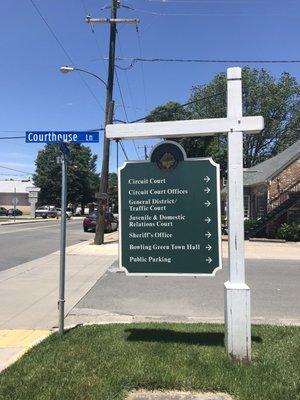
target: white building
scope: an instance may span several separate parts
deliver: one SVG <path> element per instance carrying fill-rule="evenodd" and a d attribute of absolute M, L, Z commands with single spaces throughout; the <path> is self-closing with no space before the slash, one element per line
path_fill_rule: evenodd
<path fill-rule="evenodd" d="M 34 187 L 33 181 L 27 180 L 0 180 L 0 206 L 4 207 L 8 209 L 13 207 L 13 199 L 18 198 L 16 208 L 20 209 L 24 214 L 30 214 L 31 207 L 29 201 L 29 192 L 25 189 L 30 187 Z"/>

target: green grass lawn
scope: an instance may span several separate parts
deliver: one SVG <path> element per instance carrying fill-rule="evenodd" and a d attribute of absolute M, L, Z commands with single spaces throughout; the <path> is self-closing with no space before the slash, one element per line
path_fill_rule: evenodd
<path fill-rule="evenodd" d="M 124 399 L 128 391 L 135 388 L 156 389 L 171 389 L 228 392 L 236 399 L 251 400 L 293 400 L 300 399 L 300 386 L 299 382 L 300 364 L 299 344 L 300 340 L 300 327 L 252 326 L 252 364 L 247 366 L 235 364 L 229 361 L 225 355 L 223 329 L 223 325 L 199 324 L 163 324 L 105 325 L 80 327 L 67 332 L 63 338 L 53 335 L 32 350 L 20 360 L 0 375 L 0 399 L 31 400 L 37 399 L 66 400 L 94 399 L 107 400 Z"/>

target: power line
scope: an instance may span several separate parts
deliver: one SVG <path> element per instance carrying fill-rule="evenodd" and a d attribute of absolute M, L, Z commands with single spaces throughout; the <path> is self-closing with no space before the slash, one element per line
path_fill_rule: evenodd
<path fill-rule="evenodd" d="M 7 140 L 16 139 L 20 139 L 22 138 L 23 139 L 27 137 L 23 136 L 13 136 L 15 137 L 10 136 L 8 137 L 0 137 L 0 140 Z"/>
<path fill-rule="evenodd" d="M 34 8 L 40 17 L 47 27 L 49 31 L 67 58 L 74 67 L 76 65 L 75 64 L 72 58 L 69 54 L 56 34 L 53 29 L 47 21 L 33 0 L 29 0 Z M 80 78 L 92 96 L 96 102 L 102 109 L 104 111 L 103 107 L 99 101 L 97 97 L 91 89 L 90 87 L 84 78 L 81 72 L 79 72 L 79 74 Z"/>
<path fill-rule="evenodd" d="M 146 86 L 145 83 L 145 76 L 143 64 L 142 62 L 141 64 L 142 82 L 144 94 L 144 97 L 145 109 L 149 108 L 147 106 Z M 142 50 L 140 34 L 138 28 L 137 30 L 138 44 L 139 48 L 140 58 L 142 58 Z"/>
<path fill-rule="evenodd" d="M 179 104 L 183 107 L 185 107 L 195 103 L 204 101 L 218 96 L 225 95 L 225 92 L 218 92 L 218 93 L 208 96 L 203 97 L 199 99 L 193 100 L 183 104 Z M 123 123 L 135 123 L 143 121 L 147 118 L 148 115 L 141 118 L 131 121 L 126 120 L 128 121 L 115 120 L 115 121 Z M 17 136 L 13 137 L 0 137 L 0 141 L 2 138 L 3 140 L 18 139 L 25 138 L 25 136 Z M 101 127 L 101 128 L 90 129 L 86 131 L 88 132 L 99 131 L 104 131 L 104 128 Z"/>
<path fill-rule="evenodd" d="M 255 4 L 270 3 L 274 1 L 272 0 L 266 0 L 264 1 L 260 0 L 256 1 L 252 0 L 207 0 L 201 0 L 201 3 L 218 3 L 222 4 L 226 3 L 226 4 L 230 3 L 247 4 Z M 143 0 L 152 3 L 161 3 L 165 4 L 172 3 L 193 3 L 200 4 L 199 0 Z M 298 1 L 296 0 L 285 0 L 286 3 L 295 3 Z"/>
<path fill-rule="evenodd" d="M 132 92 L 130 85 L 127 71 L 125 71 L 125 76 L 128 89 L 129 97 L 130 97 L 131 105 L 135 115 L 135 118 L 137 118 L 136 111 L 136 107 L 135 109 L 134 104 Z M 123 52 L 121 44 L 120 36 L 119 35 L 117 31 L 117 41 L 120 53 L 123 58 Z M 128 106 L 127 107 L 128 109 Z"/>
<path fill-rule="evenodd" d="M 183 104 L 179 104 L 183 107 L 199 102 L 200 102 L 225 94 L 225 92 L 220 92 L 209 96 L 203 97 L 199 99 L 195 100 L 193 100 L 189 102 Z M 147 117 L 148 115 L 146 116 L 138 119 L 134 121 L 129 122 L 131 123 L 135 123 L 144 121 Z"/>
<path fill-rule="evenodd" d="M 231 12 L 223 13 L 204 12 L 186 13 L 172 13 L 158 12 L 146 10 L 138 9 L 132 9 L 138 12 L 144 13 L 155 16 L 166 17 L 179 17 L 177 16 L 184 17 L 211 17 L 209 16 L 216 17 L 249 17 L 249 12 L 239 13 L 229 13 Z M 267 17 L 282 16 L 282 14 L 276 13 L 271 13 L 267 12 L 269 13 L 252 14 L 252 16 L 259 17 Z"/>
<path fill-rule="evenodd" d="M 115 72 L 118 86 L 120 94 L 122 104 L 127 122 L 129 122 L 124 100 L 119 80 L 116 69 L 115 68 Z M 91 32 L 97 48 L 97 49 L 101 55 L 102 53 L 102 49 L 101 49 L 96 37 L 95 32 L 91 24 L 90 25 Z M 137 156 L 140 159 L 135 142 L 136 141 L 132 140 Z M 86 6 L 84 0 L 82 0 L 82 4 L 85 11 L 88 14 Z M 120 141 L 120 144 L 123 152 L 126 157 L 127 161 L 129 159 L 128 158 L 124 148 L 123 149 Z M 106 66 L 103 58 L 101 56 L 101 60 L 105 69 Z M 120 46 L 119 36 L 118 36 L 118 32 L 116 32 L 117 34 L 116 36 Z M 129 86 L 128 79 L 127 77 L 127 83 L 129 88 Z"/>
<path fill-rule="evenodd" d="M 124 100 L 120 84 L 117 72 L 115 69 L 116 78 L 118 87 L 120 94 L 122 104 L 127 123 L 129 122 L 128 115 L 126 109 Z M 137 149 L 136 144 L 134 140 L 132 140 L 133 146 L 134 144 L 135 151 L 137 155 L 138 159 L 140 159 L 140 157 Z"/>
<path fill-rule="evenodd" d="M 3 133 L 22 133 L 25 131 L 23 130 L 4 130 L 0 129 L 0 132 Z"/>
<path fill-rule="evenodd" d="M 132 107 L 134 112 L 135 118 L 137 118 L 136 109 L 135 111 L 133 97 L 131 89 L 129 82 L 127 71 L 125 71 L 125 76 L 128 89 L 128 91 Z M 122 57 L 122 50 L 121 41 L 118 32 L 117 33 L 117 40 L 119 48 Z M 136 140 L 132 140 L 138 159 L 140 159 L 140 155 L 139 155 L 135 141 Z M 116 68 L 115 71 L 119 88 L 121 96 L 121 100 L 122 99 L 122 95 L 121 93 L 119 80 Z M 127 114 L 125 110 L 124 101 L 122 100 L 127 122 L 129 122 L 128 119 Z"/>
<path fill-rule="evenodd" d="M 220 92 L 209 96 L 203 97 L 199 99 L 190 101 L 186 103 L 182 104 L 179 104 L 183 107 L 190 105 L 195 103 L 204 101 L 218 96 L 224 95 L 227 93 L 225 92 Z M 147 117 L 148 115 L 143 117 L 129 122 L 130 123 L 135 123 L 144 121 Z M 123 123 L 127 123 L 126 121 L 116 120 L 118 122 Z"/>
<path fill-rule="evenodd" d="M 18 172 L 29 175 L 33 175 L 33 174 L 28 172 L 15 169 L 7 167 L 0 165 L 0 168 L 13 171 L 16 172 Z"/>
<path fill-rule="evenodd" d="M 195 103 L 206 100 L 208 100 L 215 97 L 219 96 L 224 95 L 227 93 L 225 92 L 218 92 L 218 93 L 208 96 L 195 100 L 193 100 L 183 104 L 180 105 L 183 107 L 188 106 Z"/>
<path fill-rule="evenodd" d="M 118 65 L 116 67 L 122 70 L 128 70 L 134 67 L 136 63 L 141 62 L 151 62 L 182 63 L 232 63 L 249 64 L 253 63 L 258 64 L 277 64 L 284 63 L 282 64 L 296 63 L 300 63 L 300 60 L 291 60 L 283 59 L 277 60 L 259 59 L 255 60 L 243 59 L 237 60 L 239 59 L 192 59 L 170 58 L 154 58 L 136 57 L 132 58 L 128 57 L 116 57 L 117 61 L 131 61 L 130 65 L 126 67 L 122 67 Z"/>
<path fill-rule="evenodd" d="M 0 176 L 4 176 L 15 177 L 19 177 L 24 178 L 23 175 L 19 174 L 2 173 L 0 173 Z M 7 180 L 6 178 L 5 180 Z"/>
<path fill-rule="evenodd" d="M 127 124 L 129 121 L 129 120 L 127 112 L 125 105 L 124 98 L 122 92 L 118 74 L 116 69 L 115 67 L 115 71 L 117 83 L 120 94 L 122 104 L 126 120 Z M 131 100 L 132 106 L 133 106 L 132 94 L 131 92 L 127 74 L 126 72 L 125 76 L 126 74 L 127 83 Z M 136 144 L 134 140 L 132 140 L 137 157 L 140 159 L 140 154 L 139 156 L 138 150 Z M 121 45 L 119 35 L 117 31 L 117 39 L 120 50 L 121 50 Z"/>
<path fill-rule="evenodd" d="M 90 31 L 92 34 L 93 39 L 96 45 L 97 49 L 102 56 L 102 50 L 100 46 L 96 37 L 95 30 L 94 32 L 93 25 L 89 23 Z M 89 14 L 85 5 L 84 0 L 82 0 L 83 5 L 85 12 L 86 12 L 88 16 Z M 104 58 L 102 57 L 100 58 L 104 67 L 105 70 L 106 68 L 106 64 L 105 66 Z"/>
<path fill-rule="evenodd" d="M 125 156 L 126 160 L 128 160 L 128 157 L 126 152 L 122 141 L 120 140 L 119 142 L 122 150 Z"/>
<path fill-rule="evenodd" d="M 127 122 L 129 122 L 129 120 L 125 105 L 123 96 L 122 91 L 120 85 L 119 78 L 116 70 L 115 72 L 116 78 L 119 91 L 122 104 L 125 116 Z"/>

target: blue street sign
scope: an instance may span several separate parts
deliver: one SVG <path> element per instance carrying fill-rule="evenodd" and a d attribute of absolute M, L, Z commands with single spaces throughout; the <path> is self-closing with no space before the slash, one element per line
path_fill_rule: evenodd
<path fill-rule="evenodd" d="M 62 142 L 75 143 L 99 143 L 99 132 L 65 131 L 26 131 L 26 143 L 58 143 Z"/>

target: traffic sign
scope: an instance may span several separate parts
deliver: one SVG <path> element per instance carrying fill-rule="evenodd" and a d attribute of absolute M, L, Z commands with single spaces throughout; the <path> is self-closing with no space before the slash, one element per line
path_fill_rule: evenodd
<path fill-rule="evenodd" d="M 63 142 L 72 143 L 99 143 L 99 132 L 93 132 L 71 131 L 26 131 L 26 143 L 59 143 Z"/>
<path fill-rule="evenodd" d="M 12 205 L 16 206 L 18 204 L 19 200 L 16 196 L 15 198 L 12 198 Z"/>
<path fill-rule="evenodd" d="M 120 266 L 126 269 L 129 274 L 147 275 L 152 274 L 161 275 L 165 274 L 186 275 L 214 275 L 221 265 L 220 205 L 219 192 L 219 167 L 211 158 L 185 159 L 174 164 L 172 169 L 172 155 L 169 151 L 160 153 L 160 160 L 147 162 L 128 162 L 119 170 L 120 198 L 120 230 L 121 234 L 120 247 Z M 169 142 L 164 142 L 162 146 Z"/>
<path fill-rule="evenodd" d="M 37 199 L 38 197 L 38 192 L 37 191 L 33 192 L 31 192 L 33 191 L 29 192 L 28 197 L 30 199 Z"/>
<path fill-rule="evenodd" d="M 26 187 L 26 191 L 29 192 L 40 192 L 41 189 L 37 187 L 31 186 L 33 187 Z"/>

